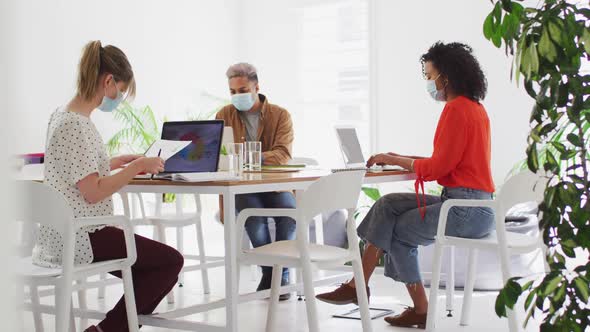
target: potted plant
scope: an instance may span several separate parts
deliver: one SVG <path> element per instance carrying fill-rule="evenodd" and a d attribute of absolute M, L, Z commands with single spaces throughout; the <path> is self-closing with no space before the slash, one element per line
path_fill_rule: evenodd
<path fill-rule="evenodd" d="M 540 1 L 537 7 L 524 7 L 518 1 L 510 0 L 493 1 L 494 8 L 484 21 L 483 34 L 497 47 L 505 46 L 506 54 L 513 58 L 512 77 L 519 83 L 521 76 L 524 82 L 523 86 L 534 102 L 530 119 L 531 130 L 527 139 L 526 166 L 533 172 L 544 170 L 550 178 L 540 209 L 541 213 L 540 226 L 544 242 L 549 249 L 546 258 L 551 272 L 532 280 L 515 277 L 508 281 L 496 299 L 496 313 L 500 316 L 506 316 L 506 308 L 513 309 L 519 297 L 526 295 L 524 307 L 528 314 L 524 322 L 525 327 L 531 315 L 542 314 L 541 331 L 586 331 L 590 326 L 590 307 L 589 302 L 590 264 L 587 257 L 571 266 L 578 254 L 587 255 L 590 248 L 590 155 L 589 151 L 590 135 L 590 75 L 581 70 L 582 62 L 590 60 L 590 9 L 566 0 L 552 0 Z"/>

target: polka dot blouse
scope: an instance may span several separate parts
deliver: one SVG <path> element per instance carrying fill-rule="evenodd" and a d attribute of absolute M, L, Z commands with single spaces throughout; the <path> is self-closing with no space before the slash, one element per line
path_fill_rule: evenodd
<path fill-rule="evenodd" d="M 110 161 L 101 137 L 91 120 L 83 115 L 60 108 L 51 115 L 47 132 L 45 159 L 45 183 L 62 193 L 73 210 L 74 217 L 85 217 L 113 215 L 113 203 L 110 197 L 96 204 L 89 204 L 75 185 L 81 180 L 90 174 L 97 173 L 101 176 L 108 176 L 110 172 Z M 36 235 L 36 245 L 33 251 L 33 263 L 47 267 L 58 267 L 61 263 L 61 254 L 63 246 L 62 236 L 49 226 L 41 226 Z M 77 265 L 90 263 L 94 260 L 88 233 L 104 228 L 104 226 L 89 226 L 80 229 L 76 234 L 74 263 Z"/>

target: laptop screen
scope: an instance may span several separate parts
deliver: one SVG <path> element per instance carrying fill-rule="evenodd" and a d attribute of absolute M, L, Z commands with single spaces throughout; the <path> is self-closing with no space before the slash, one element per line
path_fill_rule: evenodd
<path fill-rule="evenodd" d="M 221 146 L 224 124 L 223 120 L 212 120 L 210 121 L 194 121 L 172 122 L 165 122 L 163 126 L 161 138 L 168 140 L 191 141 L 188 146 L 170 158 L 165 163 L 165 173 L 207 172 L 217 172 Z"/>
<path fill-rule="evenodd" d="M 344 160 L 346 165 L 353 164 L 362 164 L 365 162 L 364 158 L 358 138 L 356 132 L 355 128 L 349 127 L 351 128 L 336 128 L 338 139 L 344 156 Z"/>

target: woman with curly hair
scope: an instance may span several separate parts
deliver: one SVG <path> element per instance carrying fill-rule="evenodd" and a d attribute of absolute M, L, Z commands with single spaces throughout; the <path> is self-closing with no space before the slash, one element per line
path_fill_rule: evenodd
<path fill-rule="evenodd" d="M 384 318 L 388 323 L 395 326 L 425 328 L 428 303 L 418 264 L 418 246 L 426 246 L 434 243 L 442 203 L 448 199 L 491 199 L 494 188 L 491 172 L 491 153 L 490 124 L 485 108 L 480 102 L 486 95 L 487 81 L 470 47 L 464 44 L 436 42 L 421 58 L 426 88 L 432 98 L 445 104 L 436 129 L 432 157 L 405 156 L 393 153 L 374 154 L 368 161 L 367 165 L 397 165 L 415 172 L 417 176 L 415 187 L 416 193 L 392 193 L 384 196 L 375 203 L 357 229 L 358 234 L 367 244 L 363 257 L 363 269 L 368 292 L 368 281 L 381 255 L 385 254 L 385 275 L 405 284 L 414 305 L 398 315 Z M 490 208 L 470 207 L 453 207 L 449 213 L 446 228 L 446 235 L 467 238 L 481 238 L 490 233 L 493 227 L 494 215 Z M 334 304 L 357 303 L 354 280 L 352 280 L 331 292 L 318 295 L 317 299 Z M 440 196 L 424 195 L 423 181 L 436 181 L 444 188 Z"/>

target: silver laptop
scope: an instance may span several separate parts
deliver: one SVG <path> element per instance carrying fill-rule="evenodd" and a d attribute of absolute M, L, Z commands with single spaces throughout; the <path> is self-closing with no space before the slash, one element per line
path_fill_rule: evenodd
<path fill-rule="evenodd" d="M 349 126 L 336 126 L 336 133 L 342 153 L 346 170 L 356 169 L 354 170 L 362 169 L 373 170 L 377 171 L 382 170 L 401 170 L 401 168 L 397 166 L 391 166 L 387 165 L 382 167 L 373 167 L 369 169 L 366 168 L 366 163 L 357 134 L 355 127 Z M 332 171 L 338 171 L 337 169 Z"/>

